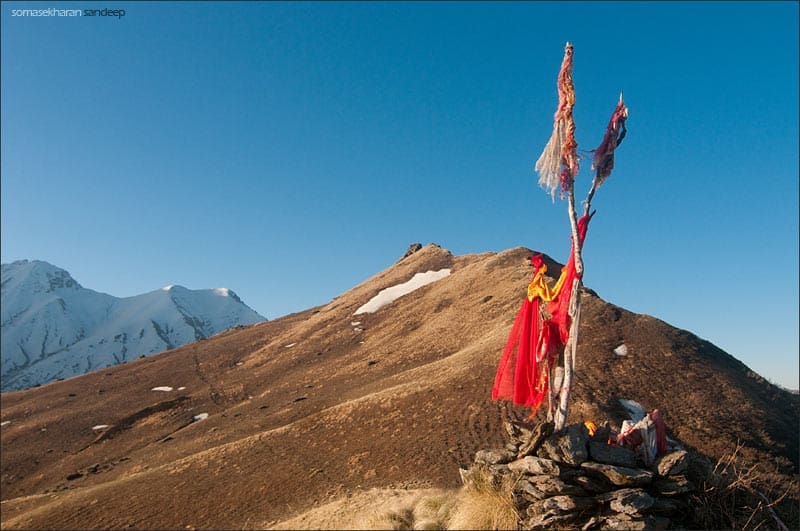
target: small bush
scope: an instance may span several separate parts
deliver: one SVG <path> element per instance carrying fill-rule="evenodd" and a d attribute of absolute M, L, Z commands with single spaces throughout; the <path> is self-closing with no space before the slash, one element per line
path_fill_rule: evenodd
<path fill-rule="evenodd" d="M 692 496 L 691 503 L 693 515 L 692 527 L 707 529 L 739 529 L 744 531 L 760 529 L 778 529 L 788 531 L 788 529 L 774 509 L 789 494 L 788 490 L 772 499 L 767 496 L 773 494 L 768 491 L 766 495 L 761 491 L 766 485 L 758 464 L 748 465 L 738 456 L 742 446 L 738 445 L 733 452 L 720 458 L 707 478 L 699 486 L 698 493 Z"/>

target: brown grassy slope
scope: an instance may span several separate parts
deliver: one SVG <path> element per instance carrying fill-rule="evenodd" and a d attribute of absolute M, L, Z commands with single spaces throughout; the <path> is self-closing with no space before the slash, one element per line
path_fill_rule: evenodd
<path fill-rule="evenodd" d="M 240 529 L 290 517 L 350 492 L 377 487 L 451 487 L 459 484 L 458 466 L 468 463 L 477 449 L 503 444 L 501 421 L 525 412 L 488 398 L 498 359 L 531 272 L 527 249 L 456 257 L 436 246 L 427 246 L 325 305 L 251 327 L 237 329 L 160 355 L 38 388 L 2 394 L 2 442 L 2 528 L 186 528 Z M 617 398 L 629 398 L 664 411 L 671 434 L 709 456 L 718 457 L 741 440 L 748 448 L 748 457 L 791 472 L 798 467 L 798 397 L 772 386 L 716 347 L 651 317 L 634 314 L 605 302 L 587 289 L 580 336 L 579 363 L 572 419 L 624 419 Z M 354 311 L 382 289 L 406 281 L 416 273 L 450 267 L 452 275 L 416 291 L 373 314 L 353 316 Z M 627 357 L 614 356 L 612 349 L 624 341 L 631 350 Z M 97 424 L 112 425 L 104 436 L 92 431 Z M 155 386 L 173 386 L 171 393 L 150 391 Z M 194 415 L 206 412 L 208 420 L 190 423 Z M 352 321 L 360 321 L 364 331 L 355 331 Z"/>

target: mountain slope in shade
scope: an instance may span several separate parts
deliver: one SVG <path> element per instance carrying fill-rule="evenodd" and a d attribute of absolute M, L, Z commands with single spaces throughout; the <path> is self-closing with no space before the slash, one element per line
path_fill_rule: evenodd
<path fill-rule="evenodd" d="M 172 286 L 133 297 L 119 298 L 84 288 L 65 271 L 46 262 L 22 260 L 2 265 L 2 390 L 19 389 L 77 375 L 177 347 L 196 340 L 204 339 L 234 326 L 258 323 L 265 319 L 245 305 L 233 292 L 224 288 L 205 290 L 191 290 L 178 286 Z"/>
<path fill-rule="evenodd" d="M 322 306 L 241 329 L 236 329 L 161 354 L 54 384 L 2 394 L 0 491 L 2 528 L 55 529 L 116 528 L 159 529 L 265 529 L 334 501 L 348 503 L 373 489 L 457 488 L 460 484 L 458 468 L 469 463 L 478 449 L 504 446 L 503 420 L 524 418 L 529 411 L 489 399 L 496 366 L 531 275 L 528 248 L 458 257 L 430 244 Z M 569 421 L 609 419 L 618 425 L 627 414 L 619 399 L 635 400 L 649 410 L 658 407 L 665 417 L 669 436 L 714 459 L 743 444 L 741 459 L 759 464 L 779 496 L 791 486 L 798 468 L 800 398 L 769 383 L 711 343 L 650 316 L 630 313 L 584 288 L 577 372 Z M 401 296 L 373 313 L 353 314 L 387 288 L 404 284 L 420 273 L 447 270 L 450 274 Z M 783 503 L 798 505 L 796 482 Z M 548 270 L 556 275 L 560 266 L 547 258 Z M 624 357 L 613 351 L 625 343 Z M 790 528 L 797 528 L 800 522 L 786 520 Z"/>

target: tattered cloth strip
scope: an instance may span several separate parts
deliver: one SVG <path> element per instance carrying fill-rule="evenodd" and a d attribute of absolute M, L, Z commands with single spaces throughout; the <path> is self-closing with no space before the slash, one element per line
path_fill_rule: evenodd
<path fill-rule="evenodd" d="M 574 84 L 572 80 L 573 56 L 573 46 L 567 42 L 564 56 L 558 78 L 558 84 L 559 104 L 554 119 L 554 130 L 540 157 L 535 164 L 535 171 L 541 174 L 538 183 L 550 192 L 551 197 L 555 197 L 556 189 L 560 186 L 562 192 L 569 192 L 574 184 L 574 178 L 579 170 L 577 150 L 577 143 L 575 139 L 575 125 L 573 117 L 573 109 L 575 102 Z"/>
<path fill-rule="evenodd" d="M 622 95 L 620 95 L 620 99 L 609 121 L 605 135 L 600 145 L 594 151 L 592 169 L 597 171 L 593 183 L 593 188 L 599 188 L 607 177 L 611 174 L 614 166 L 614 154 L 615 150 L 622 142 L 626 134 L 626 130 L 625 123 L 628 116 L 628 110 L 624 103 Z"/>
<path fill-rule="evenodd" d="M 632 421 L 624 420 L 621 432 L 616 436 L 616 445 L 625 446 L 631 448 L 641 456 L 645 464 L 649 466 L 655 461 L 656 457 L 664 454 L 667 449 L 666 431 L 664 418 L 657 408 L 634 424 Z"/>
<path fill-rule="evenodd" d="M 575 269 L 573 240 L 569 261 L 563 268 L 558 281 L 552 290 L 548 288 L 543 277 L 547 269 L 540 255 L 532 256 L 532 263 L 535 269 L 527 294 L 520 307 L 499 363 L 492 391 L 492 400 L 511 400 L 514 404 L 531 407 L 531 416 L 535 413 L 548 393 L 550 370 L 569 338 L 570 318 L 568 311 L 573 282 L 580 277 Z M 590 217 L 586 214 L 578 222 L 579 246 L 583 245 Z M 543 303 L 549 316 L 542 318 L 542 307 Z"/>

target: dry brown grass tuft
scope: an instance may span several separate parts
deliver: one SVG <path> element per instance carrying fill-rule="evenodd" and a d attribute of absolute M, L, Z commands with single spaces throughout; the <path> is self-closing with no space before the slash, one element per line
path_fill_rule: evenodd
<path fill-rule="evenodd" d="M 442 493 L 417 496 L 396 501 L 382 512 L 366 519 L 361 527 L 366 529 L 419 530 L 440 530 L 447 529 L 451 514 L 458 500 L 458 491 L 447 491 Z"/>
<path fill-rule="evenodd" d="M 470 483 L 461 490 L 458 503 L 449 522 L 448 528 L 458 530 L 472 529 L 501 530 L 518 529 L 519 523 L 519 515 L 515 509 L 512 492 L 515 480 L 508 475 L 500 485 L 493 484 L 490 474 L 478 469 L 471 477 Z"/>
<path fill-rule="evenodd" d="M 512 492 L 514 480 L 507 478 L 499 485 L 493 483 L 492 478 L 486 471 L 477 470 L 471 477 L 469 484 L 461 489 L 398 499 L 381 512 L 364 520 L 361 527 L 365 529 L 420 530 L 441 530 L 445 529 L 462 530 L 470 529 L 501 530 L 518 529 L 519 516 L 514 507 Z"/>
<path fill-rule="evenodd" d="M 698 493 L 692 496 L 691 504 L 693 509 L 693 525 L 705 529 L 739 529 L 744 531 L 762 529 L 778 529 L 782 531 L 790 531 L 775 509 L 797 485 L 793 485 L 782 493 L 770 492 L 773 488 L 767 477 L 762 476 L 761 469 L 758 464 L 745 464 L 740 456 L 741 444 L 731 453 L 723 456 L 700 486 Z M 795 509 L 795 514 L 789 515 L 789 522 L 796 522 L 797 516 Z"/>

